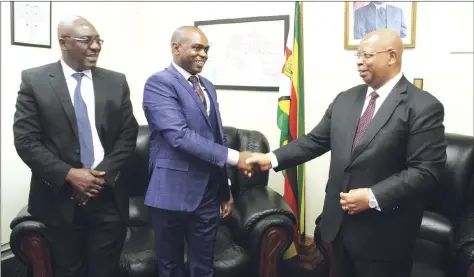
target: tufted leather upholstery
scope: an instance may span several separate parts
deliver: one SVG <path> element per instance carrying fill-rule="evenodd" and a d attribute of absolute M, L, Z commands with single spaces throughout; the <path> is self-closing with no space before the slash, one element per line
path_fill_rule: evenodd
<path fill-rule="evenodd" d="M 260 172 L 249 178 L 242 174 L 234 167 L 229 167 L 228 171 L 232 184 L 231 188 L 235 201 L 233 213 L 229 218 L 222 220 L 218 229 L 214 260 L 215 276 L 220 277 L 246 276 L 271 277 L 277 276 L 277 262 L 292 241 L 294 224 L 296 219 L 290 208 L 279 194 L 267 187 L 269 172 Z M 146 277 L 157 276 L 155 268 L 154 235 L 150 225 L 148 209 L 144 204 L 144 197 L 148 184 L 148 126 L 140 126 L 135 151 L 122 175 L 122 180 L 128 184 L 129 207 L 129 217 L 126 221 L 127 233 L 119 264 L 119 277 Z M 49 238 L 44 235 L 45 225 L 27 213 L 25 207 L 11 223 L 12 233 L 10 240 L 13 252 L 29 267 L 34 276 L 52 276 L 48 243 Z M 250 151 L 267 152 L 269 148 L 266 138 L 259 132 L 225 127 L 225 136 L 229 147 L 239 151 Z"/>
<path fill-rule="evenodd" d="M 425 209 L 415 250 L 415 258 L 412 275 L 414 277 L 430 276 L 437 277 L 467 276 L 468 267 L 474 262 L 474 212 L 473 208 L 474 190 L 474 137 L 446 133 L 447 145 L 447 160 L 440 188 L 427 198 L 425 202 Z"/>
<path fill-rule="evenodd" d="M 424 214 L 420 228 L 420 232 L 416 243 L 412 277 L 474 277 L 474 154 L 474 138 L 470 136 L 465 136 L 454 134 L 446 134 L 447 144 L 447 155 L 446 168 L 442 178 L 441 186 L 426 198 Z M 327 252 L 322 246 L 318 225 L 315 231 L 315 240 L 318 246 L 327 257 Z M 316 226 L 321 220 L 321 215 L 316 221 Z"/>

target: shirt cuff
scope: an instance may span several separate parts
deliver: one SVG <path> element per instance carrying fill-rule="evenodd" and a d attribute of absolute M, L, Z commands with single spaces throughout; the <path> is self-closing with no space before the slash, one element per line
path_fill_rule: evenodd
<path fill-rule="evenodd" d="M 267 155 L 269 158 L 270 159 L 272 168 L 276 168 L 278 165 L 278 161 L 275 154 L 273 152 L 269 152 L 268 154 L 267 152 Z"/>
<path fill-rule="evenodd" d="M 233 166 L 237 165 L 240 157 L 240 153 L 234 149 L 228 148 L 228 154 L 226 163 Z"/>
<path fill-rule="evenodd" d="M 230 188 L 231 185 L 231 181 L 232 180 L 228 179 L 228 184 Z"/>
<path fill-rule="evenodd" d="M 375 209 L 379 211 L 381 211 L 381 208 L 380 208 L 378 203 L 375 197 L 375 196 L 370 188 L 368 189 L 369 193 L 369 202 L 374 202 L 375 204 Z"/>

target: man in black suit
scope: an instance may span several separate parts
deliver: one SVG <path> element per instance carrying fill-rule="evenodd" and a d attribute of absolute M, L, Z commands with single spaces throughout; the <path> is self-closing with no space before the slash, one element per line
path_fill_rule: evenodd
<path fill-rule="evenodd" d="M 126 232 L 123 219 L 129 218 L 125 184 L 120 182 L 120 171 L 134 150 L 138 129 L 131 105 L 129 88 L 124 74 L 96 67 L 96 63 L 103 41 L 92 24 L 80 17 L 73 17 L 60 22 L 58 29 L 58 38 L 62 54 L 61 61 L 22 71 L 22 80 L 18 94 L 13 128 L 15 146 L 18 154 L 32 171 L 28 208 L 28 212 L 47 225 L 55 277 L 110 277 L 114 276 Z"/>
<path fill-rule="evenodd" d="M 437 186 L 446 158 L 446 146 L 443 123 L 444 117 L 444 106 L 432 95 L 415 87 L 401 74 L 401 65 L 403 48 L 401 39 L 395 32 L 384 29 L 375 31 L 364 37 L 356 54 L 359 74 L 365 83 L 338 94 L 328 108 L 319 124 L 308 134 L 269 154 L 256 154 L 246 162 L 258 164 L 261 170 L 273 168 L 277 171 L 304 163 L 331 150 L 331 160 L 321 224 L 322 239 L 331 250 L 334 263 L 332 276 L 359 277 L 409 277 L 413 260 L 414 245 L 420 226 L 423 210 L 423 197 Z"/>

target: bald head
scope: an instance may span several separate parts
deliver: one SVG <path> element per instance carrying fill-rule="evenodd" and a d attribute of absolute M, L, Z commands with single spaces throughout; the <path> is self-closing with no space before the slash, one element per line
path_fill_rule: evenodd
<path fill-rule="evenodd" d="M 61 20 L 58 25 L 58 37 L 63 59 L 70 67 L 77 71 L 81 71 L 95 67 L 102 44 L 102 41 L 96 29 L 89 21 L 82 17 L 78 16 L 70 16 Z"/>
<path fill-rule="evenodd" d="M 403 44 L 399 35 L 394 31 L 386 29 L 379 29 L 367 34 L 361 41 L 358 48 L 358 54 L 357 65 L 359 74 L 366 84 L 377 90 L 394 77 L 401 71 L 401 65 L 403 50 Z"/>
<path fill-rule="evenodd" d="M 171 48 L 173 56 L 173 61 L 179 66 L 191 74 L 196 74 L 201 72 L 208 57 L 209 43 L 206 36 L 199 28 L 192 26 L 182 26 L 175 30 L 171 38 Z"/>
<path fill-rule="evenodd" d="M 398 61 L 401 62 L 403 51 L 403 43 L 400 37 L 395 31 L 387 29 L 380 29 L 369 33 L 362 39 L 361 43 L 368 42 L 381 49 L 393 49 L 397 54 Z"/>
<path fill-rule="evenodd" d="M 76 36 L 79 31 L 80 33 L 81 29 L 93 29 L 95 32 L 95 28 L 89 21 L 82 17 L 73 15 L 74 16 L 68 16 L 68 17 L 61 20 L 58 25 L 58 38 L 60 38 L 66 36 Z"/>
<path fill-rule="evenodd" d="M 190 38 L 198 36 L 201 36 L 207 39 L 205 35 L 199 28 L 192 26 L 184 26 L 180 27 L 174 31 L 171 40 L 171 45 L 174 43 L 180 44 L 185 43 L 190 40 Z"/>

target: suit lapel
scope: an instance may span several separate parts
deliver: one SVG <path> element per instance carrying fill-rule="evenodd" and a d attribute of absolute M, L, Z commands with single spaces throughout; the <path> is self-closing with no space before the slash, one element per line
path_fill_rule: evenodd
<path fill-rule="evenodd" d="M 395 25 L 393 21 L 395 19 L 394 12 L 395 12 L 393 8 L 388 5 L 386 5 L 386 8 L 387 28 L 391 28 Z"/>
<path fill-rule="evenodd" d="M 370 24 L 367 24 L 371 27 L 368 27 L 368 31 L 373 31 L 371 30 L 375 29 L 376 23 L 376 8 L 375 4 L 372 3 L 368 4 L 370 5 L 369 8 L 371 10 L 367 10 L 368 12 L 366 15 Z"/>
<path fill-rule="evenodd" d="M 107 90 L 107 85 L 102 74 L 100 70 L 95 67 L 92 71 L 93 83 L 95 103 L 95 119 L 97 132 L 102 144 L 104 144 L 103 139 L 102 128 L 104 111 L 106 107 L 105 102 L 106 104 Z"/>
<path fill-rule="evenodd" d="M 347 116 L 345 120 L 345 127 L 348 131 L 346 136 L 344 145 L 345 149 L 344 149 L 343 153 L 347 153 L 346 161 L 350 160 L 351 151 L 359 119 L 361 114 L 365 99 L 367 90 L 367 86 L 362 86 L 355 94 L 354 92 L 355 97 L 354 97 L 352 106 L 348 109 Z"/>
<path fill-rule="evenodd" d="M 363 151 L 374 138 L 390 117 L 402 99 L 403 95 L 406 91 L 407 87 L 407 81 L 405 77 L 402 78 L 395 86 L 389 94 L 374 116 L 371 122 L 368 126 L 358 145 L 357 145 L 352 153 L 351 158 L 352 163 Z"/>
<path fill-rule="evenodd" d="M 78 132 L 77 123 L 71 97 L 66 82 L 62 67 L 60 62 L 57 62 L 51 70 L 49 74 L 50 75 L 49 82 L 59 99 L 63 109 L 69 120 L 71 124 L 74 133 L 78 138 Z"/>
<path fill-rule="evenodd" d="M 219 116 L 218 117 L 217 105 L 216 92 L 210 82 L 206 79 L 202 77 L 200 77 L 200 79 L 207 92 L 208 95 L 211 103 L 212 103 L 212 106 L 210 106 L 210 112 L 212 112 L 212 107 L 214 108 L 215 112 L 216 119 L 219 127 L 220 125 L 221 127 L 221 120 Z M 216 130 L 219 131 L 220 134 L 220 130 Z"/>
<path fill-rule="evenodd" d="M 210 123 L 209 118 L 202 102 L 197 93 L 194 89 L 174 67 L 174 66 L 170 65 L 168 69 L 172 74 L 178 81 L 186 90 L 189 93 L 196 103 L 210 128 L 212 128 L 211 124 Z"/>

